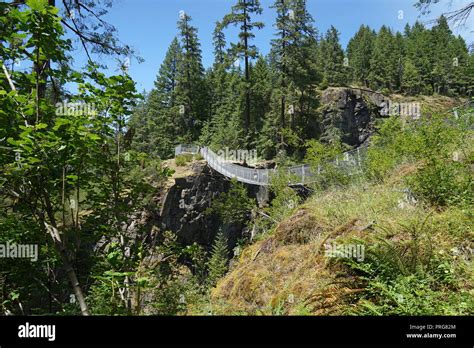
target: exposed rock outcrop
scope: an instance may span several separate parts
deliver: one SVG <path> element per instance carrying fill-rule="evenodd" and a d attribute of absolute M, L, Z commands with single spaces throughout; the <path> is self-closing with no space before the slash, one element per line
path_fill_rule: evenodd
<path fill-rule="evenodd" d="M 219 219 L 211 214 L 206 214 L 206 209 L 210 207 L 212 200 L 230 189 L 230 180 L 211 168 L 203 161 L 195 161 L 190 166 L 190 170 L 185 176 L 173 178 L 174 183 L 164 190 L 157 199 L 161 208 L 157 213 L 155 226 L 161 231 L 169 230 L 177 234 L 179 242 L 186 246 L 195 242 L 205 247 L 210 248 L 215 237 L 221 227 L 229 242 L 229 246 L 233 247 L 246 231 L 245 226 L 241 224 L 234 224 L 221 226 Z M 261 203 L 268 199 L 268 195 L 259 187 L 246 184 L 249 195 Z"/>
<path fill-rule="evenodd" d="M 375 118 L 382 117 L 380 111 L 385 108 L 388 98 L 379 93 L 363 89 L 338 87 L 336 88 L 329 88 L 324 91 L 321 96 L 322 126 L 322 141 L 329 141 L 333 139 L 340 139 L 342 142 L 351 146 L 358 146 L 365 143 L 374 130 Z"/>

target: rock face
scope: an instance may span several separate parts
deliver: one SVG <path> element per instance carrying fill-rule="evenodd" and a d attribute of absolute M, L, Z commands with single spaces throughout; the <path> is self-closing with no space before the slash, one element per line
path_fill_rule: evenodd
<path fill-rule="evenodd" d="M 176 234 L 180 243 L 186 245 L 197 243 L 209 249 L 212 245 L 214 239 L 220 227 L 228 239 L 230 248 L 235 246 L 239 238 L 248 233 L 245 226 L 237 224 L 221 226 L 219 219 L 212 215 L 205 213 L 212 201 L 222 193 L 228 191 L 230 187 L 230 181 L 219 173 L 210 168 L 204 161 L 196 161 L 191 164 L 186 174 L 175 178 L 173 183 L 166 187 L 156 199 L 156 205 L 161 208 L 153 214 L 151 225 L 157 227 L 159 231 L 171 231 Z M 331 138 L 338 137 L 345 143 L 352 146 L 357 146 L 363 144 L 374 130 L 374 123 L 376 118 L 381 117 L 380 111 L 384 108 L 388 99 L 381 94 L 367 90 L 351 88 L 327 88 L 321 96 L 323 125 L 323 140 L 329 141 Z M 260 206 L 266 204 L 271 198 L 266 188 L 246 184 L 249 196 L 255 198 Z"/>
<path fill-rule="evenodd" d="M 162 232 L 168 230 L 177 234 L 179 242 L 184 245 L 189 245 L 195 242 L 209 249 L 219 229 L 220 225 L 219 219 L 214 216 L 205 213 L 206 209 L 210 207 L 212 200 L 220 194 L 229 190 L 230 186 L 230 181 L 201 161 L 192 163 L 192 174 L 181 178 L 175 178 L 175 184 L 163 193 L 161 200 L 161 209 L 156 219 L 156 224 Z M 230 248 L 234 246 L 245 231 L 244 226 L 237 224 L 222 226 L 223 233 L 228 239 Z M 261 200 L 262 194 L 259 188 L 252 185 L 247 185 L 249 196 Z"/>
<path fill-rule="evenodd" d="M 381 94 L 368 90 L 353 88 L 328 88 L 322 94 L 321 98 L 322 108 L 322 140 L 327 142 L 333 139 L 340 139 L 342 142 L 352 146 L 358 146 L 365 143 L 374 130 L 374 123 L 376 118 L 382 117 L 380 112 L 386 105 L 388 98 Z"/>

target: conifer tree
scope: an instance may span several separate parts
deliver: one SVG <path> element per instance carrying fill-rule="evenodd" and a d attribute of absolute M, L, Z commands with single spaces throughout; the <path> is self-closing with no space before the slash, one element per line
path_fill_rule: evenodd
<path fill-rule="evenodd" d="M 271 93 L 272 92 L 271 75 L 267 61 L 263 56 L 260 55 L 255 65 L 251 67 L 251 93 L 252 101 L 251 110 L 253 130 L 253 134 L 259 134 L 263 126 L 265 115 L 269 110 Z"/>
<path fill-rule="evenodd" d="M 471 52 L 468 58 L 468 62 L 464 68 L 466 79 L 466 87 L 465 94 L 469 96 L 474 96 L 474 52 Z"/>
<path fill-rule="evenodd" d="M 339 41 L 339 33 L 335 27 L 331 26 L 322 40 L 319 45 L 319 64 L 321 68 L 324 82 L 331 86 L 339 86 L 345 84 L 346 80 L 344 72 L 344 53 Z"/>
<path fill-rule="evenodd" d="M 395 50 L 394 55 L 395 70 L 395 74 L 393 83 L 395 91 L 401 91 L 402 80 L 403 76 L 403 72 L 405 61 L 404 62 L 405 52 L 405 42 L 403 36 L 400 32 L 397 32 L 395 36 L 394 43 Z"/>
<path fill-rule="evenodd" d="M 371 88 L 376 89 L 385 88 L 390 91 L 394 91 L 396 85 L 398 70 L 398 57 L 395 39 L 391 30 L 387 26 L 382 26 L 376 37 L 372 54 L 370 61 L 370 70 L 369 77 Z"/>
<path fill-rule="evenodd" d="M 431 53 L 432 49 L 430 31 L 425 28 L 420 22 L 416 22 L 412 28 L 406 27 L 404 35 L 405 41 L 405 57 L 411 61 L 419 73 L 421 78 L 422 84 L 420 92 L 426 94 L 431 94 L 433 91 L 431 83 L 432 55 Z"/>
<path fill-rule="evenodd" d="M 162 158 L 170 158 L 174 153 L 174 148 L 182 131 L 182 125 L 177 121 L 181 120 L 177 116 L 180 110 L 176 104 L 176 95 L 178 72 L 181 54 L 181 49 L 177 39 L 175 38 L 170 45 L 155 81 L 155 87 L 147 96 L 144 104 L 135 109 L 135 112 L 130 121 L 135 130 L 137 135 L 134 140 L 134 147 L 138 150 L 158 156 Z"/>
<path fill-rule="evenodd" d="M 444 94 L 448 92 L 450 79 L 453 65 L 453 59 L 456 59 L 455 54 L 452 50 L 451 40 L 453 36 L 445 17 L 441 16 L 438 20 L 436 25 L 431 29 L 432 46 L 433 48 L 431 57 L 433 62 L 431 73 L 431 81 L 434 92 Z"/>
<path fill-rule="evenodd" d="M 245 147 L 245 136 L 243 133 L 242 121 L 241 117 L 243 108 L 243 98 L 242 91 L 244 88 L 242 79 L 238 71 L 226 72 L 223 68 L 215 71 L 211 82 L 213 94 L 212 117 L 206 124 L 205 131 L 201 136 L 201 142 L 210 145 L 216 152 L 227 147 L 233 149 L 240 149 Z"/>
<path fill-rule="evenodd" d="M 274 25 L 277 30 L 277 38 L 272 41 L 272 56 L 275 67 L 278 73 L 278 77 L 279 81 L 278 85 L 280 90 L 279 91 L 279 129 L 278 133 L 280 134 L 279 145 L 282 149 L 284 143 L 283 130 L 286 126 L 287 100 L 287 88 L 289 84 L 289 67 L 291 63 L 290 52 L 290 48 L 291 40 L 290 36 L 291 26 L 290 20 L 294 19 L 294 12 L 291 12 L 289 0 L 276 0 L 273 6 L 277 13 L 276 23 Z M 270 120 L 266 120 L 267 127 L 271 124 L 275 127 L 275 123 Z M 275 117 L 276 111 L 268 115 L 270 117 Z M 276 132 L 276 129 L 267 129 L 271 133 Z M 271 140 L 267 138 L 263 141 Z"/>
<path fill-rule="evenodd" d="M 209 271 L 208 280 L 210 285 L 213 286 L 217 283 L 218 279 L 222 277 L 226 273 L 228 269 L 228 262 L 229 256 L 228 243 L 227 239 L 221 231 L 219 231 L 214 242 L 212 249 L 212 253 L 210 258 L 208 262 L 208 273 Z"/>
<path fill-rule="evenodd" d="M 181 119 L 182 125 L 179 140 L 185 142 L 190 142 L 197 139 L 201 128 L 208 117 L 208 113 L 207 109 L 208 105 L 208 93 L 204 77 L 204 69 L 202 63 L 200 44 L 197 34 L 197 29 L 190 24 L 191 18 L 188 14 L 181 12 L 178 24 L 179 36 L 182 49 L 181 58 L 179 62 L 176 93 L 176 102 L 179 107 L 177 118 Z"/>
<path fill-rule="evenodd" d="M 352 73 L 352 81 L 356 83 L 361 84 L 366 87 L 368 87 L 369 83 L 370 63 L 376 34 L 367 26 L 362 25 L 354 37 L 350 39 L 347 50 L 350 69 Z"/>
<path fill-rule="evenodd" d="M 169 47 L 159 71 L 158 75 L 154 84 L 157 91 L 157 94 L 163 107 L 171 108 L 175 106 L 176 91 L 178 72 L 181 56 L 181 48 L 176 37 L 175 36 Z"/>
<path fill-rule="evenodd" d="M 226 61 L 226 40 L 225 35 L 222 29 L 222 25 L 220 22 L 216 22 L 215 28 L 213 33 L 213 37 L 214 55 L 215 59 L 214 64 L 217 65 L 224 65 Z"/>
<path fill-rule="evenodd" d="M 422 84 L 422 80 L 418 70 L 411 60 L 409 58 L 405 58 L 404 62 L 401 82 L 401 86 L 404 92 L 410 95 L 416 95 L 421 92 Z"/>
<path fill-rule="evenodd" d="M 459 36 L 454 38 L 454 34 L 450 41 L 450 51 L 452 55 L 451 60 L 450 72 L 449 76 L 448 85 L 451 90 L 446 93 L 450 94 L 450 92 L 462 95 L 466 95 L 466 92 L 469 78 L 469 74 L 466 68 L 469 63 L 469 55 L 468 51 L 467 46 L 463 38 Z"/>
<path fill-rule="evenodd" d="M 302 136 L 302 133 L 308 130 L 307 123 L 310 118 L 317 103 L 313 91 L 320 79 L 317 69 L 315 55 L 317 47 L 316 37 L 317 33 L 313 25 L 313 19 L 306 9 L 306 0 L 276 0 L 273 6 L 277 13 L 275 26 L 277 30 L 277 38 L 272 41 L 271 60 L 278 77 L 278 89 L 274 89 L 274 97 L 272 97 L 272 111 L 266 117 L 279 117 L 279 128 L 272 131 L 279 135 L 279 150 L 287 150 L 290 145 L 296 145 L 295 140 Z M 276 124 L 275 120 L 265 120 L 266 126 Z M 259 144 L 268 143 L 269 137 L 259 140 Z M 269 135 L 273 132 L 268 128 Z"/>
<path fill-rule="evenodd" d="M 250 114 L 251 110 L 250 89 L 251 89 L 250 82 L 250 61 L 257 56 L 257 50 L 256 46 L 251 44 L 251 40 L 255 37 L 254 29 L 262 29 L 264 25 L 263 22 L 253 21 L 252 16 L 262 14 L 262 9 L 259 0 L 237 0 L 237 4 L 232 7 L 231 13 L 225 16 L 223 20 L 224 27 L 227 27 L 232 24 L 240 27 L 239 37 L 240 41 L 236 44 L 232 44 L 232 52 L 235 56 L 243 58 L 244 60 L 245 94 L 244 123 L 244 130 L 246 135 L 249 135 L 251 118 Z"/>

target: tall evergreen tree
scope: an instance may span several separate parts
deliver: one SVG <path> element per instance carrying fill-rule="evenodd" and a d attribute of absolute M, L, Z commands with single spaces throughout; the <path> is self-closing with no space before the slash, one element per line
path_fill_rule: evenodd
<path fill-rule="evenodd" d="M 254 30 L 263 28 L 264 24 L 261 22 L 253 21 L 252 16 L 262 14 L 262 9 L 259 0 L 238 0 L 236 5 L 233 6 L 230 14 L 226 15 L 223 20 L 223 25 L 226 27 L 232 24 L 236 26 L 240 26 L 239 39 L 240 39 L 239 43 L 232 45 L 232 51 L 237 57 L 241 57 L 244 59 L 245 93 L 244 126 L 245 134 L 249 137 L 251 117 L 250 114 L 251 110 L 250 89 L 250 60 L 257 56 L 257 50 L 256 46 L 251 44 L 251 40 L 255 37 Z M 247 139 L 248 144 L 249 139 Z"/>
<path fill-rule="evenodd" d="M 469 56 L 467 65 L 464 68 L 466 79 L 466 89 L 465 94 L 469 96 L 474 96 L 474 52 L 471 52 Z"/>
<path fill-rule="evenodd" d="M 179 108 L 176 103 L 176 96 L 178 73 L 181 55 L 181 49 L 177 39 L 175 38 L 170 45 L 155 81 L 155 88 L 146 96 L 145 103 L 136 108 L 130 122 L 135 129 L 137 135 L 134 140 L 134 145 L 136 149 L 164 158 L 168 158 L 172 156 L 174 152 L 174 146 L 177 145 L 178 137 L 182 135 L 183 124 L 179 122 L 181 120 L 177 116 L 179 113 Z"/>
<path fill-rule="evenodd" d="M 402 76 L 401 81 L 401 87 L 403 91 L 410 95 L 415 95 L 421 92 L 422 84 L 422 79 L 420 74 L 418 70 L 411 60 L 407 56 L 404 61 Z"/>
<path fill-rule="evenodd" d="M 431 52 L 432 61 L 431 80 L 434 92 L 445 94 L 448 92 L 450 79 L 453 65 L 453 59 L 455 59 L 455 53 L 451 51 L 452 47 L 451 42 L 453 36 L 445 17 L 441 16 L 438 20 L 436 25 L 431 29 L 431 40 L 433 48 Z"/>
<path fill-rule="evenodd" d="M 276 0 L 273 6 L 277 13 L 277 16 L 275 25 L 277 38 L 272 41 L 272 59 L 276 69 L 278 71 L 279 87 L 279 105 L 279 129 L 278 134 L 280 134 L 279 145 L 282 149 L 284 143 L 283 130 L 286 126 L 287 99 L 289 80 L 289 67 L 291 63 L 290 50 L 291 39 L 290 37 L 291 25 L 290 21 L 294 19 L 294 13 L 290 6 L 291 6 L 289 0 Z M 270 120 L 266 120 L 267 127 L 271 124 Z M 275 132 L 275 130 L 268 129 L 270 134 Z M 272 117 L 275 113 L 275 112 L 267 116 Z"/>
<path fill-rule="evenodd" d="M 362 25 L 353 38 L 351 38 L 348 44 L 347 50 L 349 66 L 352 73 L 352 81 L 368 87 L 369 83 L 370 64 L 376 33 L 367 26 Z"/>
<path fill-rule="evenodd" d="M 239 149 L 245 147 L 245 137 L 243 133 L 242 122 L 243 98 L 242 91 L 244 87 L 239 71 L 226 72 L 224 69 L 220 68 L 212 72 L 212 77 L 210 80 L 212 95 L 212 117 L 206 124 L 199 140 L 203 143 L 209 145 L 216 151 L 221 150 L 227 147 L 234 149 Z"/>
<path fill-rule="evenodd" d="M 404 60 L 405 54 L 405 41 L 403 35 L 398 31 L 395 36 L 394 43 L 395 50 L 394 55 L 394 61 L 396 70 L 393 83 L 395 91 L 400 91 L 401 89 L 403 75 L 403 71 L 405 62 Z"/>
<path fill-rule="evenodd" d="M 273 6 L 277 13 L 275 26 L 277 30 L 277 38 L 272 40 L 271 61 L 277 73 L 278 81 L 278 88 L 274 90 L 274 95 L 272 99 L 272 110 L 267 117 L 279 117 L 279 127 L 272 132 L 279 135 L 278 147 L 282 150 L 288 149 L 290 145 L 294 148 L 298 146 L 298 141 L 293 141 L 300 138 L 307 129 L 307 122 L 316 104 L 313 91 L 315 86 L 319 83 L 320 76 L 317 70 L 317 63 L 314 57 L 317 49 L 316 30 L 313 25 L 313 19 L 307 10 L 305 0 L 276 0 Z M 265 125 L 276 125 L 275 120 L 266 120 Z M 259 143 L 268 143 L 268 139 L 262 139 Z M 270 129 L 268 134 L 272 133 Z"/>
<path fill-rule="evenodd" d="M 333 86 L 338 86 L 347 83 L 344 71 L 344 52 L 339 42 L 339 33 L 335 27 L 331 26 L 322 40 L 319 45 L 319 64 L 321 67 L 323 78 L 323 83 Z"/>
<path fill-rule="evenodd" d="M 405 57 L 409 59 L 420 74 L 422 84 L 420 93 L 431 94 L 433 91 L 431 83 L 431 78 L 430 76 L 432 68 L 432 48 L 430 31 L 425 28 L 420 22 L 416 22 L 412 28 L 406 27 L 404 32 L 405 42 Z"/>
<path fill-rule="evenodd" d="M 222 29 L 222 25 L 220 22 L 216 22 L 215 28 L 213 34 L 214 55 L 215 59 L 215 64 L 218 65 L 224 65 L 226 61 L 226 40 L 225 35 Z"/>
<path fill-rule="evenodd" d="M 228 262 L 229 256 L 228 243 L 227 239 L 221 231 L 219 231 L 214 242 L 212 249 L 211 257 L 208 262 L 208 270 L 209 274 L 208 276 L 208 280 L 211 286 L 213 286 L 217 283 L 218 279 L 222 277 L 226 273 L 228 269 Z"/>
<path fill-rule="evenodd" d="M 175 37 L 171 43 L 160 67 L 159 72 L 154 84 L 157 91 L 157 95 L 160 100 L 161 106 L 170 108 L 175 106 L 176 88 L 177 85 L 178 69 L 181 57 L 181 48 L 177 38 Z"/>
<path fill-rule="evenodd" d="M 314 130 L 312 127 L 312 121 L 316 116 L 315 111 L 318 105 L 318 99 L 314 92 L 315 88 L 321 82 L 321 76 L 318 70 L 316 57 L 317 47 L 317 37 L 318 33 L 315 27 L 313 18 L 307 9 L 306 0 L 291 0 L 291 8 L 293 11 L 293 15 L 290 21 L 292 28 L 290 35 L 292 42 L 290 46 L 290 54 L 292 61 L 289 67 L 289 74 L 294 90 L 292 94 L 291 106 L 293 107 L 293 111 L 290 115 L 290 128 L 288 133 L 291 138 L 291 144 L 294 150 L 301 150 L 303 144 L 302 139 L 310 134 L 314 134 Z"/>
<path fill-rule="evenodd" d="M 256 64 L 251 66 L 251 97 L 253 102 L 251 105 L 251 112 L 252 118 L 251 123 L 253 126 L 253 134 L 259 134 L 263 126 L 265 115 L 269 110 L 272 87 L 271 82 L 271 73 L 267 61 L 263 56 L 259 56 Z"/>
<path fill-rule="evenodd" d="M 391 91 L 395 90 L 398 73 L 398 56 L 395 38 L 391 30 L 387 26 L 382 26 L 376 37 L 372 54 L 370 61 L 370 72 L 369 74 L 370 86 L 375 89 L 385 88 Z"/>
<path fill-rule="evenodd" d="M 192 18 L 187 14 L 181 12 L 178 24 L 180 42 L 182 49 L 181 58 L 179 62 L 176 93 L 176 102 L 179 107 L 179 114 L 177 115 L 181 120 L 183 125 L 180 140 L 186 142 L 190 142 L 197 139 L 201 128 L 208 117 L 208 112 L 206 109 L 208 106 L 208 95 L 205 81 L 199 40 L 197 34 L 197 29 L 190 24 Z"/>

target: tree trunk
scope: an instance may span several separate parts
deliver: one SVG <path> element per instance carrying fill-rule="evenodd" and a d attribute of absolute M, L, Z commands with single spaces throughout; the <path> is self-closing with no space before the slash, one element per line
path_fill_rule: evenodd
<path fill-rule="evenodd" d="M 245 132 L 247 136 L 249 135 L 250 127 L 250 84 L 249 61 L 248 43 L 247 18 L 247 14 L 245 6 L 245 0 L 244 1 L 244 26 L 243 24 L 244 30 L 244 45 L 245 71 L 246 90 L 245 95 L 245 117 L 244 115 L 245 121 L 244 120 L 245 127 Z M 249 146 L 249 143 L 246 143 L 247 147 Z"/>
<path fill-rule="evenodd" d="M 45 227 L 53 240 L 56 249 L 60 255 L 71 285 L 72 285 L 75 296 L 80 306 L 82 314 L 87 317 L 90 313 L 87 305 L 81 288 L 75 272 L 68 258 L 66 250 L 59 234 L 58 229 L 54 226 L 47 224 L 49 223 L 44 222 Z"/>

